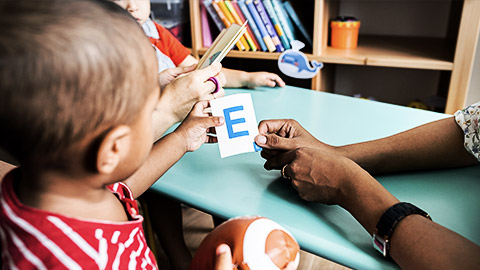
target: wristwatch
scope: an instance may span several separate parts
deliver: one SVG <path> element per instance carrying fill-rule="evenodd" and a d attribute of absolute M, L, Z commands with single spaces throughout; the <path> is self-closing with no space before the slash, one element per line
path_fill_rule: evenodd
<path fill-rule="evenodd" d="M 387 258 L 390 246 L 390 238 L 397 224 L 404 218 L 409 215 L 414 214 L 418 214 L 423 216 L 431 220 L 431 217 L 424 211 L 412 204 L 405 202 L 401 202 L 394 205 L 387 210 L 385 212 L 381 217 L 376 227 L 375 232 L 373 235 L 373 247 Z"/>

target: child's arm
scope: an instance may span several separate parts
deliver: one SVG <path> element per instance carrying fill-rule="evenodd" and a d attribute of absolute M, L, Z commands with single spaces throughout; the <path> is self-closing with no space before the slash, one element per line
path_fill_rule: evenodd
<path fill-rule="evenodd" d="M 129 186 L 135 198 L 139 196 L 146 190 L 156 181 L 174 164 L 187 152 L 195 151 L 205 142 L 211 143 L 216 141 L 216 137 L 211 137 L 207 135 L 207 131 L 216 126 L 223 125 L 224 119 L 220 117 L 209 116 L 204 110 L 209 106 L 208 101 L 199 101 L 193 108 L 189 115 L 175 131 L 163 137 L 155 143 L 147 159 L 139 169 L 131 176 L 122 182 Z"/>
<path fill-rule="evenodd" d="M 225 75 L 227 80 L 225 87 L 230 88 L 239 88 L 244 87 L 249 88 L 253 88 L 257 86 L 264 86 L 273 87 L 277 86 L 284 87 L 286 83 L 276 74 L 268 72 L 248 72 L 224 68 L 223 67 L 222 71 Z M 189 55 L 178 65 L 183 67 L 190 66 L 198 63 L 198 60 L 191 55 Z"/>
<path fill-rule="evenodd" d="M 227 81 L 225 87 L 238 88 L 244 87 L 249 88 L 253 88 L 258 86 L 262 86 L 275 87 L 275 86 L 284 87 L 286 83 L 276 74 L 268 72 L 248 72 L 224 68 L 223 67 L 222 72 L 226 75 Z"/>

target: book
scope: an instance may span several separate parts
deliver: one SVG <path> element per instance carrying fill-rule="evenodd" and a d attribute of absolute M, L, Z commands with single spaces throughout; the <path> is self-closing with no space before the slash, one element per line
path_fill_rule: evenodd
<path fill-rule="evenodd" d="M 214 22 L 218 29 L 220 31 L 227 27 L 225 25 L 222 21 L 212 5 L 212 1 L 210 0 L 206 0 L 202 1 L 203 5 Z"/>
<path fill-rule="evenodd" d="M 213 7 L 215 11 L 224 24 L 226 28 L 230 27 L 232 23 L 228 20 L 220 8 L 217 2 L 218 0 L 214 1 L 212 1 L 211 4 Z M 237 48 L 241 51 L 243 51 L 246 49 L 240 41 L 237 41 L 236 46 L 237 44 Z"/>
<path fill-rule="evenodd" d="M 258 47 L 263 51 L 267 51 L 268 49 L 257 26 L 246 5 L 245 4 L 245 0 L 238 0 L 237 3 L 243 14 L 248 22 L 248 24 L 250 27 L 253 33 L 254 34 L 259 45 Z"/>
<path fill-rule="evenodd" d="M 203 6 L 201 6 L 200 14 L 201 18 L 202 39 L 202 43 L 203 47 L 210 47 L 212 43 L 212 39 L 211 35 L 210 26 L 208 22 L 207 12 L 205 7 Z"/>
<path fill-rule="evenodd" d="M 263 22 L 264 23 L 268 33 L 271 37 L 273 42 L 275 45 L 276 49 L 278 52 L 282 52 L 285 50 L 280 40 L 268 15 L 261 1 L 259 0 L 254 0 L 253 2 Z"/>
<path fill-rule="evenodd" d="M 236 23 L 242 25 L 245 21 L 241 19 L 235 8 L 233 6 L 231 1 L 224 1 L 225 5 L 231 14 L 234 19 Z M 244 35 L 243 37 L 244 37 L 248 45 L 252 51 L 256 51 L 257 49 L 257 47 L 253 41 L 251 36 L 250 35 L 247 27 L 247 30 Z"/>
<path fill-rule="evenodd" d="M 283 3 L 285 9 L 287 13 L 296 26 L 297 26 L 309 45 L 313 47 L 312 43 L 313 45 L 312 39 L 310 35 L 300 20 L 298 16 L 295 11 L 291 5 L 289 1 L 287 1 Z"/>
<path fill-rule="evenodd" d="M 245 0 L 245 4 L 250 12 L 251 15 L 261 34 L 261 36 L 267 47 L 268 51 L 273 52 L 276 50 L 275 44 L 273 42 L 270 35 L 269 35 L 265 26 L 253 2 L 253 0 Z"/>
<path fill-rule="evenodd" d="M 286 14 L 281 1 L 279 0 L 270 0 L 272 1 L 272 5 L 283 29 L 287 38 L 289 42 L 289 45 L 293 40 L 297 40 L 294 33 L 293 26 L 290 21 L 287 14 Z"/>
<path fill-rule="evenodd" d="M 197 69 L 201 69 L 210 65 L 214 63 L 220 62 L 232 48 L 237 41 L 242 37 L 246 30 L 246 21 L 243 25 L 231 24 L 227 29 L 223 29 L 221 33 L 217 37 L 214 41 L 212 45 L 202 57 L 197 65 Z"/>
<path fill-rule="evenodd" d="M 290 43 L 287 38 L 285 33 L 281 25 L 278 17 L 273 7 L 271 0 L 262 0 L 263 5 L 266 11 L 269 16 L 279 38 L 282 44 L 285 49 L 290 49 Z"/>
<path fill-rule="evenodd" d="M 276 3 L 280 8 L 278 9 L 285 19 L 289 29 L 291 30 L 291 33 L 293 37 L 293 41 L 297 39 L 297 32 L 294 26 L 292 21 L 286 11 L 283 4 L 283 0 L 273 0 L 274 5 L 274 7 Z"/>
<path fill-rule="evenodd" d="M 217 0 L 214 2 L 216 2 L 225 16 L 230 22 L 231 24 L 236 23 L 236 22 L 233 16 L 226 6 L 224 1 L 222 0 Z M 242 36 L 239 41 L 242 44 L 246 51 L 250 50 L 250 48 L 245 38 Z"/>
<path fill-rule="evenodd" d="M 237 0 L 233 0 L 229 2 L 231 3 L 231 4 L 236 11 L 241 20 L 242 24 L 247 20 L 239 6 Z M 250 36 L 252 41 L 257 49 L 261 49 L 256 37 L 251 28 L 250 24 L 248 22 L 247 24 L 247 31 Z"/>

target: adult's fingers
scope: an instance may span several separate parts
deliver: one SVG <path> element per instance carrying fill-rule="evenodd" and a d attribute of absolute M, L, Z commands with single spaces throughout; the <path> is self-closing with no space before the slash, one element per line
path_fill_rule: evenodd
<path fill-rule="evenodd" d="M 255 141 L 257 145 L 263 148 L 271 149 L 284 150 L 291 150 L 296 148 L 296 144 L 295 139 L 291 138 L 287 138 L 280 136 L 276 134 L 272 134 L 262 135 L 260 134 L 255 137 Z"/>
<path fill-rule="evenodd" d="M 259 123 L 258 127 L 259 131 L 259 134 L 264 135 L 271 133 L 276 133 L 282 136 L 286 135 L 285 127 L 292 124 L 290 123 L 295 120 L 287 119 L 272 119 L 270 120 L 263 120 Z"/>
<path fill-rule="evenodd" d="M 283 168 L 286 164 L 290 164 L 295 158 L 295 150 L 293 150 L 273 156 L 264 163 L 264 168 L 267 170 L 272 170 L 274 169 L 279 170 Z M 291 174 L 291 168 L 288 168 L 288 170 Z"/>
<path fill-rule="evenodd" d="M 209 66 L 197 71 L 204 80 L 205 81 L 210 77 L 217 76 L 221 71 L 222 66 L 220 63 L 216 63 Z"/>
<path fill-rule="evenodd" d="M 202 100 L 211 100 L 225 96 L 225 92 L 224 88 L 219 88 L 217 92 L 215 93 L 211 92 L 205 96 L 200 99 Z"/>
<path fill-rule="evenodd" d="M 173 73 L 175 74 L 172 74 L 176 77 L 180 75 L 181 75 L 194 71 L 196 67 L 196 64 L 188 66 L 180 66 L 172 69 Z"/>

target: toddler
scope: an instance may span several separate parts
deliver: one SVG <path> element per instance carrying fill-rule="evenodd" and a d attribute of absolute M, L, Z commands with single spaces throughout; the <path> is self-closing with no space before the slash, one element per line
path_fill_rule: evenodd
<path fill-rule="evenodd" d="M 155 258 L 146 243 L 142 227 L 143 218 L 139 214 L 135 199 L 187 152 L 196 150 L 206 141 L 213 142 L 214 138 L 207 136 L 208 129 L 223 124 L 223 119 L 206 115 L 203 110 L 208 107 L 208 101 L 198 102 L 184 121 L 176 130 L 153 144 L 153 133 L 158 127 L 151 125 L 154 114 L 169 117 L 163 108 L 157 72 L 157 62 L 150 44 L 139 26 L 123 9 L 107 1 L 51 1 L 0 1 L 0 124 L 0 146 L 20 162 L 20 166 L 7 174 L 1 183 L 0 202 L 0 231 L 3 267 L 11 269 L 113 269 L 126 268 L 157 269 Z"/>
<path fill-rule="evenodd" d="M 145 33 L 149 38 L 151 42 L 156 48 L 156 55 L 159 61 L 159 72 L 166 70 L 165 77 L 173 78 L 178 76 L 178 71 L 165 69 L 177 67 L 184 67 L 181 72 L 187 72 L 192 70 L 199 61 L 190 54 L 190 50 L 185 47 L 166 29 L 149 18 L 151 9 L 149 0 L 114 0 L 114 2 L 128 11 L 142 27 Z M 268 72 L 248 72 L 223 68 L 222 72 L 225 74 L 227 80 L 225 87 L 235 88 L 242 87 L 247 87 L 252 88 L 258 86 L 281 87 L 285 86 L 284 81 L 276 74 Z"/>

